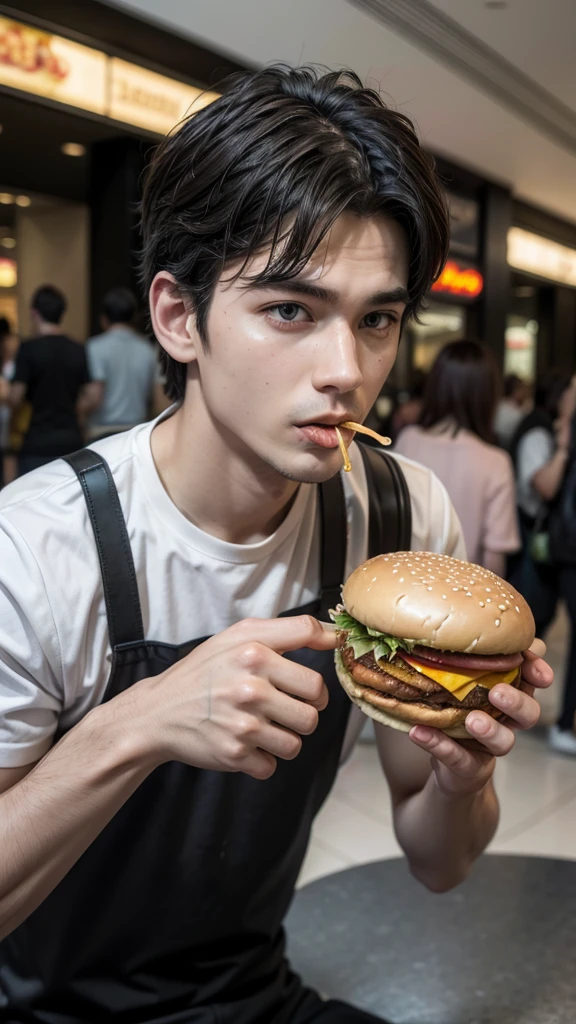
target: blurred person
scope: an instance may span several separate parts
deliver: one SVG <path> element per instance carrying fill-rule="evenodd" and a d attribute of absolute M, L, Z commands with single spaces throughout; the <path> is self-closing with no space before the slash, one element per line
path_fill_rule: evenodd
<path fill-rule="evenodd" d="M 510 448 L 515 467 L 518 510 L 522 544 L 521 549 L 509 559 L 508 578 L 529 603 L 535 618 L 537 635 L 544 637 L 554 618 L 559 598 L 559 580 L 557 567 L 551 561 L 548 544 L 548 522 L 553 502 L 562 482 L 569 455 L 570 435 L 575 389 L 569 373 L 551 369 L 536 382 L 534 409 L 523 418 L 514 435 Z"/>
<path fill-rule="evenodd" d="M 64 294 L 52 285 L 44 285 L 36 290 L 31 301 L 31 318 L 34 329 L 34 336 L 20 344 L 10 390 L 9 404 L 14 411 L 18 411 L 24 402 L 28 402 L 31 408 L 30 422 L 24 436 L 18 459 L 19 476 L 42 466 L 56 458 L 73 452 L 85 444 L 79 421 L 95 406 L 99 396 L 90 382 L 84 346 L 63 334 L 60 325 L 67 306 Z"/>
<path fill-rule="evenodd" d="M 335 632 L 322 624 L 345 576 L 373 551 L 395 541 L 378 528 L 387 499 L 398 516 L 392 484 L 405 482 L 409 497 L 402 522 L 411 548 L 464 556 L 461 531 L 445 489 L 427 468 L 359 446 L 345 427 L 353 468 L 345 475 L 335 427 L 350 418 L 364 421 L 394 364 L 403 319 L 418 310 L 445 259 L 450 228 L 443 190 L 410 122 L 350 73 L 281 66 L 238 75 L 220 97 L 184 122 L 158 146 L 146 178 L 142 208 L 143 273 L 172 407 L 160 420 L 96 442 L 71 461 L 57 461 L 16 482 L 0 496 L 0 905 L 2 1016 L 30 1024 L 84 1024 L 107 1020 L 244 1024 L 376 1024 L 377 1017 L 315 993 L 289 968 L 282 929 L 316 815 L 361 724 L 334 671 Z M 437 893 L 460 883 L 495 832 L 499 810 L 492 780 L 496 758 L 512 750 L 516 728 L 531 728 L 539 716 L 531 685 L 550 685 L 551 669 L 527 651 L 522 669 L 527 689 L 501 684 L 490 691 L 490 701 L 508 716 L 502 723 L 475 709 L 465 719 L 470 745 L 419 726 L 406 735 L 375 724 L 382 767 L 391 789 L 395 831 L 415 877 Z M 381 506 L 373 504 L 364 466 L 392 467 Z"/>
<path fill-rule="evenodd" d="M 423 370 L 416 369 L 409 392 L 403 396 L 405 400 L 399 401 L 392 415 L 391 429 L 393 439 L 397 438 L 404 427 L 417 424 L 421 416 L 423 400 L 427 377 Z"/>
<path fill-rule="evenodd" d="M 9 383 L 12 379 L 15 367 L 15 360 L 19 342 L 18 336 L 14 333 L 7 318 L 0 316 L 0 488 L 6 483 L 11 482 L 14 476 L 10 447 L 10 430 L 11 412 L 8 402 L 10 391 Z"/>
<path fill-rule="evenodd" d="M 539 586 L 537 608 L 546 600 L 548 616 L 551 622 L 559 596 L 564 599 L 570 620 L 571 634 L 560 713 L 556 725 L 549 730 L 549 741 L 552 748 L 560 753 L 576 755 L 575 715 L 576 711 L 576 439 L 575 422 L 576 400 L 576 377 L 571 378 L 557 373 L 548 382 L 540 426 L 534 425 L 519 438 L 517 459 L 519 471 L 523 471 L 530 483 L 523 493 L 525 501 L 532 498 L 530 523 L 538 523 L 536 538 L 548 541 L 538 558 L 538 547 L 527 543 L 528 558 Z M 542 461 L 546 451 L 548 458 Z"/>
<path fill-rule="evenodd" d="M 98 407 L 91 417 L 88 430 L 89 440 L 126 430 L 149 419 L 157 403 L 158 366 L 154 349 L 151 343 L 134 329 L 133 323 L 137 310 L 136 298 L 127 288 L 119 287 L 109 290 L 102 303 L 101 324 L 104 332 L 90 339 L 87 344 L 87 357 L 91 380 L 101 390 L 97 397 Z"/>
<path fill-rule="evenodd" d="M 418 425 L 405 427 L 394 446 L 396 451 L 431 468 L 444 484 L 461 522 L 469 560 L 484 566 L 502 577 L 506 567 L 506 555 L 521 547 L 517 519 L 513 468 L 510 456 L 493 445 L 492 425 L 498 389 L 498 371 L 493 355 L 487 348 L 473 341 L 456 341 L 445 346 L 437 357 L 427 381 Z"/>
<path fill-rule="evenodd" d="M 503 449 L 509 450 L 515 433 L 521 421 L 526 414 L 529 401 L 530 391 L 529 385 L 516 374 L 507 374 L 504 379 L 502 398 L 497 402 L 494 424 L 494 431 L 498 442 Z"/>

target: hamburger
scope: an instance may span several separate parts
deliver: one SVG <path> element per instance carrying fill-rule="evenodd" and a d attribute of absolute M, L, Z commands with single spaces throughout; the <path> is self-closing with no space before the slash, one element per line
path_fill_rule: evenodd
<path fill-rule="evenodd" d="M 444 555 L 426 552 L 398 552 L 374 557 L 355 569 L 342 589 L 342 604 L 331 614 L 337 630 L 336 667 L 339 680 L 353 702 L 375 721 L 406 732 L 418 724 L 435 727 L 455 738 L 470 738 L 464 724 L 469 711 L 481 709 L 496 719 L 503 716 L 489 701 L 489 690 L 500 682 L 520 687 L 522 654 L 534 641 L 535 627 L 531 610 L 518 592 L 495 574 L 479 566 Z"/>

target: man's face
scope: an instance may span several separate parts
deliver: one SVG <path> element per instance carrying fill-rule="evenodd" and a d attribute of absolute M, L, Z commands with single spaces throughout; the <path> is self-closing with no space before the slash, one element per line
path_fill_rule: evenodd
<path fill-rule="evenodd" d="M 388 376 L 397 354 L 401 317 L 407 300 L 408 248 L 404 231 L 396 222 L 380 216 L 366 219 L 343 213 L 304 271 L 294 281 L 255 287 L 244 278 L 232 283 L 223 278 L 216 288 L 207 321 L 208 351 L 196 346 L 201 398 L 213 424 L 246 458 L 267 464 L 285 477 L 315 483 L 329 478 L 343 465 L 333 425 L 349 420 L 363 421 Z M 266 256 L 256 258 L 247 269 L 248 277 L 265 266 Z M 344 440 L 349 443 L 353 434 L 343 429 Z"/>

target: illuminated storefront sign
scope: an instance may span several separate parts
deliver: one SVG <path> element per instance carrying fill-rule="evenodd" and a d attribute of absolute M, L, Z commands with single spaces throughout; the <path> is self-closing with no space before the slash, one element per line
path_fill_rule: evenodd
<path fill-rule="evenodd" d="M 472 299 L 478 297 L 483 289 L 483 278 L 481 273 L 475 268 L 464 266 L 453 259 L 449 259 L 437 281 L 432 285 L 432 292 Z"/>
<path fill-rule="evenodd" d="M 0 16 L 0 84 L 104 116 L 160 134 L 168 133 L 181 118 L 213 101 L 219 94 L 207 92 L 83 45 Z"/>
<path fill-rule="evenodd" d="M 0 258 L 0 288 L 12 288 L 16 286 L 17 282 L 17 266 L 15 261 L 7 258 Z"/>
<path fill-rule="evenodd" d="M 520 228 L 513 227 L 508 230 L 507 243 L 507 261 L 511 267 L 563 284 L 576 287 L 576 249 L 565 246 Z"/>

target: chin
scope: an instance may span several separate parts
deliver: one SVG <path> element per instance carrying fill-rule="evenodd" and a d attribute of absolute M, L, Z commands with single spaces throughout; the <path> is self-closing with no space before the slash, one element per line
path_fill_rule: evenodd
<path fill-rule="evenodd" d="M 266 463 L 283 477 L 296 482 L 313 484 L 325 482 L 335 476 L 342 467 L 342 459 L 338 449 L 326 449 L 321 456 L 310 453 L 302 453 L 289 459 L 268 455 L 260 456 Z"/>

